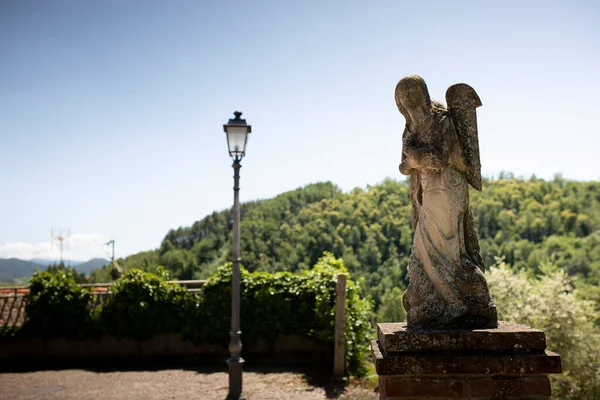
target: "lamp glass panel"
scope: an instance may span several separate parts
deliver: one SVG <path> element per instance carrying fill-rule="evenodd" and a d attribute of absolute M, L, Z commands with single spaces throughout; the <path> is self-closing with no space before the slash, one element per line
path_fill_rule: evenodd
<path fill-rule="evenodd" d="M 233 126 L 227 126 L 227 137 L 228 141 L 229 151 L 231 155 L 238 154 L 244 155 L 246 140 L 247 130 L 247 126 L 239 126 L 241 127 Z"/>

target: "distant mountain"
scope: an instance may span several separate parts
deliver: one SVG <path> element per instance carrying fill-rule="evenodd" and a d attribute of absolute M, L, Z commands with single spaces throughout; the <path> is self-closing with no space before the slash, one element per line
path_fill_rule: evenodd
<path fill-rule="evenodd" d="M 45 268 L 48 266 L 59 262 L 59 260 L 51 259 L 45 259 L 36 258 L 29 260 L 30 261 L 43 266 Z M 84 261 L 64 260 L 63 261 L 64 265 L 74 267 L 80 264 L 84 263 Z"/>
<path fill-rule="evenodd" d="M 32 276 L 36 269 L 40 270 L 46 268 L 47 266 L 42 268 L 40 265 L 31 261 L 26 261 L 14 258 L 8 259 L 0 259 L 0 282 L 5 282 L 12 283 L 19 279 L 23 278 L 27 279 Z"/>
<path fill-rule="evenodd" d="M 30 278 L 36 270 L 44 271 L 49 265 L 59 262 L 55 260 L 35 259 L 27 261 L 15 258 L 5 259 L 0 259 L 0 282 L 10 283 L 14 283 L 20 280 L 26 280 Z M 64 265 L 72 267 L 80 273 L 89 274 L 91 270 L 110 264 L 109 260 L 99 258 L 95 258 L 85 262 L 78 261 L 64 260 Z"/>
<path fill-rule="evenodd" d="M 87 275 L 94 269 L 101 268 L 106 265 L 110 264 L 110 260 L 99 258 L 95 258 L 85 262 L 81 262 L 74 266 L 71 264 L 75 270 L 76 270 L 80 273 L 83 273 Z"/>

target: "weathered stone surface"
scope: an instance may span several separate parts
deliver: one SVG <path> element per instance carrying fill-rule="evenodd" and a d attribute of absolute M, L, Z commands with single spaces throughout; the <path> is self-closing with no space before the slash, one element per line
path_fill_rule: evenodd
<path fill-rule="evenodd" d="M 411 398 L 458 398 L 465 395 L 464 382 L 459 379 L 452 379 L 429 377 L 398 377 L 380 377 L 380 390 L 383 389 L 388 397 Z"/>
<path fill-rule="evenodd" d="M 413 205 L 413 219 L 414 239 L 408 267 L 409 284 L 403 296 L 403 304 L 407 312 L 407 319 L 409 327 L 428 328 L 493 328 L 497 326 L 496 307 L 490 294 L 483 274 L 484 266 L 469 204 L 469 185 L 481 191 L 481 180 L 476 110 L 481 104 L 477 93 L 467 84 L 457 84 L 449 88 L 446 94 L 448 109 L 440 102 L 431 101 L 426 84 L 421 77 L 414 75 L 402 78 L 396 87 L 395 98 L 399 110 L 406 120 L 406 126 L 403 134 L 400 173 L 411 176 L 411 198 Z"/>
<path fill-rule="evenodd" d="M 559 354 L 546 351 L 540 354 L 517 354 L 501 352 L 479 352 L 475 353 L 437 352 L 421 354 L 410 354 L 402 353 L 386 356 L 381 350 L 378 341 L 372 340 L 371 344 L 373 359 L 378 375 L 461 375 L 533 375 L 557 373 L 561 373 L 561 363 Z"/>
<path fill-rule="evenodd" d="M 543 331 L 521 325 L 501 321 L 497 329 L 453 330 L 435 330 L 408 329 L 406 323 L 378 323 L 378 338 L 383 351 L 387 354 L 402 353 L 415 353 L 427 351 L 462 351 L 500 351 L 523 352 L 543 352 L 546 347 L 545 335 Z"/>
<path fill-rule="evenodd" d="M 501 322 L 497 329 L 459 330 L 435 330 L 407 329 L 406 323 L 388 324 L 378 324 L 379 340 L 371 340 L 372 357 L 379 377 L 380 399 L 386 400 L 403 399 L 474 399 L 537 400 L 548 399 L 551 393 L 550 383 L 546 375 L 561 372 L 560 355 L 545 350 L 545 337 L 544 332 L 521 325 Z"/>
<path fill-rule="evenodd" d="M 550 397 L 551 393 L 551 387 L 548 377 L 544 376 L 535 376 L 533 377 L 518 378 L 508 377 L 493 377 L 481 379 L 475 379 L 468 381 L 468 387 L 472 398 L 494 398 L 498 399 L 513 398 L 522 398 L 522 396 L 530 396 L 534 395 Z"/>
<path fill-rule="evenodd" d="M 380 377 L 379 386 L 385 397 L 380 397 L 387 400 L 400 399 L 476 399 L 480 400 L 489 399 L 504 400 L 515 399 L 523 400 L 528 399 L 546 399 L 551 395 L 549 379 L 544 376 L 538 376 L 521 378 L 507 377 L 468 378 L 454 377 L 450 378 L 428 377 L 407 377 L 397 376 L 389 377 Z"/>

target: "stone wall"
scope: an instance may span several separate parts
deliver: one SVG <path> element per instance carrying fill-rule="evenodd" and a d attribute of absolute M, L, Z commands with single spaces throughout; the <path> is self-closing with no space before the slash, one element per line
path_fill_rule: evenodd
<path fill-rule="evenodd" d="M 161 334 L 145 340 L 124 339 L 105 335 L 97 339 L 69 340 L 62 338 L 43 339 L 37 338 L 12 338 L 0 340 L 0 357 L 1 361 L 32 359 L 81 359 L 122 358 L 179 357 L 199 357 L 207 360 L 228 358 L 229 353 L 226 346 L 211 344 L 195 344 L 182 338 L 180 334 Z M 333 349 L 296 335 L 283 336 L 271 344 L 263 340 L 250 344 L 244 344 L 242 354 L 244 358 L 273 362 L 281 360 L 292 362 L 331 362 L 333 354 Z"/>

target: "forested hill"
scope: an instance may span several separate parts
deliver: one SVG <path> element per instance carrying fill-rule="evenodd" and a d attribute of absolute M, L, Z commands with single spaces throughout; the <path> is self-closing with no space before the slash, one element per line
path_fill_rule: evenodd
<path fill-rule="evenodd" d="M 407 260 L 412 240 L 409 189 L 407 183 L 389 179 L 379 184 L 345 193 L 331 183 L 316 183 L 269 199 L 245 203 L 241 206 L 242 220 L 241 230 L 242 262 L 247 269 L 269 271 L 306 269 L 313 265 L 325 250 L 343 259 L 348 270 L 356 277 L 364 277 L 367 288 L 378 303 L 382 294 L 391 296 L 393 287 L 401 288 L 405 285 Z M 536 270 L 543 264 L 549 262 L 566 270 L 570 275 L 580 275 L 579 282 L 600 285 L 600 182 L 569 182 L 557 176 L 553 181 L 508 179 L 485 180 L 483 192 L 471 191 L 471 203 L 481 244 L 482 253 L 487 265 L 492 265 L 499 256 L 515 267 Z M 231 254 L 231 210 L 214 213 L 188 227 L 169 231 L 158 250 L 140 253 L 118 261 L 123 268 L 140 267 L 147 269 L 162 265 L 171 272 L 171 276 L 182 279 L 206 278 L 220 265 L 228 261 Z M 99 270 L 95 275 L 98 280 L 102 275 Z M 397 298 L 400 289 L 393 294 Z"/>

